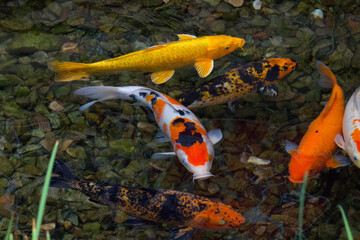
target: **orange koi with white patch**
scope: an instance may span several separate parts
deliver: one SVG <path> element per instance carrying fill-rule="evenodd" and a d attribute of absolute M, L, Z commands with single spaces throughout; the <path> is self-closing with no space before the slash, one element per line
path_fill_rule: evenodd
<path fill-rule="evenodd" d="M 291 159 L 289 165 L 289 180 L 295 183 L 302 183 L 305 173 L 308 172 L 308 177 L 315 175 L 320 172 L 323 168 L 327 167 L 336 168 L 336 167 L 348 165 L 348 162 L 343 155 L 334 155 L 337 148 L 337 146 L 334 141 L 335 136 L 342 133 L 342 121 L 344 113 L 344 95 L 342 89 L 337 83 L 335 76 L 328 67 L 321 62 L 317 60 L 317 69 L 321 75 L 320 82 L 323 85 L 328 87 L 333 86 L 332 94 L 328 102 L 320 114 L 310 125 L 306 133 L 303 137 L 298 147 L 293 142 L 286 142 L 286 149 L 291 155 Z"/>
<path fill-rule="evenodd" d="M 96 102 L 111 99 L 122 99 L 136 102 L 138 104 L 149 108 L 153 111 L 157 125 L 161 128 L 167 139 L 171 141 L 175 152 L 159 153 L 154 154 L 152 158 L 161 158 L 173 155 L 176 155 L 181 162 L 188 170 L 194 174 L 193 179 L 204 179 L 212 176 L 210 170 L 214 156 L 214 150 L 213 145 L 222 139 L 222 134 L 220 129 L 214 129 L 208 133 L 195 115 L 188 109 L 172 98 L 166 95 L 151 89 L 145 87 L 135 86 L 118 87 L 104 86 L 95 86 L 91 87 L 85 87 L 77 90 L 74 94 L 86 96 L 90 98 L 97 99 L 82 106 L 80 110 L 84 110 Z"/>
<path fill-rule="evenodd" d="M 245 39 L 223 35 L 196 37 L 192 35 L 184 34 L 178 34 L 179 40 L 150 47 L 146 49 L 138 51 L 114 58 L 88 64 L 84 63 L 64 62 L 60 62 L 56 61 L 51 63 L 51 69 L 58 73 L 55 80 L 58 81 L 89 80 L 89 75 L 102 72 L 116 72 L 122 70 L 127 70 L 143 72 L 152 72 L 151 77 L 152 81 L 157 84 L 163 84 L 172 77 L 176 69 L 192 64 L 194 65 L 200 77 L 205 77 L 209 75 L 213 68 L 213 60 L 224 56 L 232 52 L 238 48 L 242 48 L 245 43 Z"/>
<path fill-rule="evenodd" d="M 349 100 L 346 106 L 343 121 L 343 134 L 344 138 L 339 134 L 335 137 L 335 141 L 338 146 L 347 152 L 350 158 L 355 165 L 360 168 L 360 87 L 358 87 Z"/>

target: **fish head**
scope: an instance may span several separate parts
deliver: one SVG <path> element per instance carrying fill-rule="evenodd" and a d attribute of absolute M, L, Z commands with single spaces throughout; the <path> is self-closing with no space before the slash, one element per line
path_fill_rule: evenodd
<path fill-rule="evenodd" d="M 201 212 L 195 216 L 191 222 L 192 227 L 196 228 L 209 229 L 221 229 L 234 228 L 238 227 L 246 221 L 241 214 L 235 211 L 228 205 L 218 202 L 212 202 L 208 203 L 209 207 Z"/>
<path fill-rule="evenodd" d="M 297 63 L 295 60 L 288 58 L 271 58 L 266 60 L 269 65 L 271 66 L 269 66 L 273 71 L 271 72 L 277 73 L 277 76 L 273 79 L 276 80 L 281 79 L 297 68 Z"/>
<path fill-rule="evenodd" d="M 189 171 L 193 173 L 193 180 L 198 179 L 205 179 L 214 175 L 209 172 L 211 168 L 214 155 L 214 150 L 213 146 L 211 142 L 206 135 L 202 135 L 201 138 L 203 140 L 196 141 L 192 141 L 192 144 L 186 145 L 176 144 L 175 148 L 175 152 L 177 156 L 180 161 L 187 169 Z"/>
<path fill-rule="evenodd" d="M 288 177 L 291 182 L 296 183 L 302 183 L 304 178 L 305 173 L 308 172 L 308 177 L 312 176 L 318 173 L 319 171 L 315 168 L 312 166 L 311 162 L 317 159 L 313 159 L 309 156 L 300 155 L 297 152 L 293 154 L 289 164 L 289 175 Z"/>
<path fill-rule="evenodd" d="M 358 143 L 360 149 L 360 143 L 355 142 L 353 141 L 349 141 L 349 142 L 346 146 L 346 152 L 348 153 L 349 157 L 355 165 L 359 168 L 360 168 L 360 153 L 358 147 Z"/>
<path fill-rule="evenodd" d="M 238 48 L 244 49 L 243 48 L 244 43 L 245 45 L 245 40 L 241 38 L 234 37 L 223 35 L 218 35 L 216 36 L 210 36 L 209 39 L 208 51 L 208 55 L 207 57 L 211 59 L 216 59 L 226 55 L 232 52 Z"/>

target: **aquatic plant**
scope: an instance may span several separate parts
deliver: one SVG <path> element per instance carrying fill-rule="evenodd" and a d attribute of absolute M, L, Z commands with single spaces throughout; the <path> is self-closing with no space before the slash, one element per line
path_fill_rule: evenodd
<path fill-rule="evenodd" d="M 302 240 L 303 236 L 303 229 L 302 231 L 303 223 L 303 216 L 304 208 L 305 196 L 306 184 L 308 175 L 308 171 L 307 173 L 306 171 L 303 180 L 303 182 L 301 187 L 300 198 L 299 212 L 298 225 L 298 239 L 301 240 Z"/>
<path fill-rule="evenodd" d="M 55 159 L 58 146 L 59 142 L 57 140 L 53 148 L 48 166 L 42 191 L 39 206 L 37 217 L 37 220 L 33 219 L 32 236 L 32 240 L 38 240 L 39 238 L 41 225 L 44 213 L 46 203 L 46 199 L 48 194 L 48 190 L 50 185 L 51 177 L 52 172 Z M 11 230 L 13 221 L 13 217 L 12 217 L 9 223 L 6 236 L 5 235 L 5 240 L 9 240 L 13 239 L 13 235 L 11 234 Z M 50 235 L 48 231 L 46 233 L 46 240 L 50 240 Z"/>
<path fill-rule="evenodd" d="M 9 223 L 5 238 L 3 239 L 6 240 L 12 240 L 13 238 L 12 233 L 11 235 L 11 230 L 13 222 L 13 215 Z"/>
<path fill-rule="evenodd" d="M 346 214 L 345 214 L 344 210 L 341 205 L 337 205 L 338 209 L 339 207 L 340 212 L 341 212 L 345 227 L 346 231 L 347 237 L 349 240 L 353 240 L 353 238 L 349 224 L 347 220 Z"/>
<path fill-rule="evenodd" d="M 40 230 L 41 225 L 44 213 L 47 195 L 48 195 L 48 190 L 50 185 L 51 177 L 52 172 L 55 159 L 58 146 L 59 142 L 57 141 L 56 141 L 52 151 L 50 159 L 47 170 L 43 187 L 40 201 L 39 206 L 36 223 L 36 228 L 35 233 L 33 230 L 33 240 L 37 240 L 39 238 Z"/>

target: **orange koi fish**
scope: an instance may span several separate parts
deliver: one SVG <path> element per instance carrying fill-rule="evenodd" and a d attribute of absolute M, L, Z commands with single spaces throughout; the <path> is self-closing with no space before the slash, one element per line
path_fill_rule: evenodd
<path fill-rule="evenodd" d="M 271 58 L 269 59 L 263 60 L 242 65 L 229 71 L 223 75 L 214 78 L 202 84 L 197 88 L 187 92 L 185 92 L 179 96 L 179 102 L 191 109 L 210 106 L 224 103 L 236 100 L 255 90 L 269 92 L 268 95 L 275 96 L 277 95 L 277 88 L 274 84 L 277 80 L 281 79 L 296 69 L 297 63 L 293 60 L 289 58 Z"/>
<path fill-rule="evenodd" d="M 213 61 L 232 52 L 238 48 L 242 48 L 245 43 L 244 39 L 224 35 L 197 37 L 185 34 L 178 34 L 180 40 L 150 47 L 149 48 L 114 58 L 89 64 L 68 62 L 58 62 L 56 61 L 51 64 L 51 69 L 58 73 L 55 80 L 57 81 L 89 80 L 89 75 L 102 72 L 116 72 L 120 70 L 127 70 L 143 72 L 152 72 L 151 77 L 152 81 L 157 84 L 163 84 L 172 77 L 176 69 L 192 64 L 194 65 L 200 77 L 205 77 L 209 75 L 213 68 Z"/>
<path fill-rule="evenodd" d="M 346 106 L 343 121 L 343 132 L 344 138 L 341 134 L 336 135 L 335 140 L 336 144 L 341 148 L 347 152 L 350 158 L 355 165 L 360 169 L 360 87 L 358 87 L 349 100 Z"/>
<path fill-rule="evenodd" d="M 293 142 L 286 142 L 286 151 L 291 154 L 291 160 L 289 164 L 289 180 L 295 183 L 302 183 L 304 175 L 307 171 L 309 177 L 318 174 L 324 167 L 336 168 L 336 167 L 348 165 L 349 161 L 342 155 L 334 155 L 337 149 L 337 145 L 334 141 L 335 136 L 342 133 L 342 124 L 344 113 L 344 95 L 342 89 L 337 83 L 335 76 L 329 68 L 318 60 L 316 64 L 318 70 L 321 75 L 320 84 L 328 87 L 333 86 L 332 94 L 328 102 L 320 114 L 310 125 L 306 133 L 303 137 L 298 147 Z"/>
<path fill-rule="evenodd" d="M 78 89 L 75 94 L 97 99 L 82 106 L 80 109 L 82 111 L 98 101 L 102 101 L 108 99 L 121 99 L 133 101 L 140 105 L 150 108 L 154 113 L 156 122 L 163 132 L 165 136 L 157 136 L 157 140 L 162 142 L 169 140 L 172 144 L 175 152 L 156 153 L 151 157 L 157 159 L 176 155 L 180 161 L 188 170 L 194 174 L 193 179 L 204 179 L 213 176 L 209 171 L 211 167 L 214 156 L 214 150 L 213 145 L 222 139 L 222 133 L 220 129 L 214 129 L 208 133 L 195 115 L 188 109 L 175 100 L 166 95 L 151 89 L 145 87 L 133 86 L 120 87 L 100 86 L 94 86 L 92 87 L 86 87 Z"/>
<path fill-rule="evenodd" d="M 173 230 L 170 234 L 172 239 L 190 239 L 192 234 L 198 229 L 221 229 L 234 228 L 238 227 L 245 222 L 241 214 L 234 211 L 231 207 L 220 202 L 211 200 L 207 198 L 197 195 L 178 191 L 146 188 L 140 187 L 124 187 L 119 185 L 103 183 L 97 183 L 79 180 L 63 162 L 56 159 L 53 172 L 59 175 L 58 177 L 53 177 L 51 181 L 51 187 L 75 189 L 80 191 L 89 197 L 91 201 L 117 208 L 129 215 L 141 219 L 158 223 L 166 223 L 172 225 L 181 226 Z"/>

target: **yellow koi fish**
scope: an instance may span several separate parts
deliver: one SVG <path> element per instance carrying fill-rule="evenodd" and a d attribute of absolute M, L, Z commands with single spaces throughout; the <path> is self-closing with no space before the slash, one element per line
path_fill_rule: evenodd
<path fill-rule="evenodd" d="M 116 72 L 122 70 L 127 70 L 143 72 L 152 72 L 151 77 L 152 81 L 157 84 L 163 84 L 172 77 L 176 69 L 192 64 L 193 63 L 200 77 L 205 77 L 209 75 L 213 68 L 213 60 L 219 58 L 232 52 L 238 48 L 242 48 L 245 43 L 244 39 L 224 35 L 197 37 L 185 34 L 178 34 L 179 40 L 151 47 L 115 58 L 88 64 L 84 63 L 64 62 L 60 62 L 56 61 L 51 63 L 51 70 L 58 72 L 55 81 L 89 80 L 89 75 L 102 72 Z"/>

